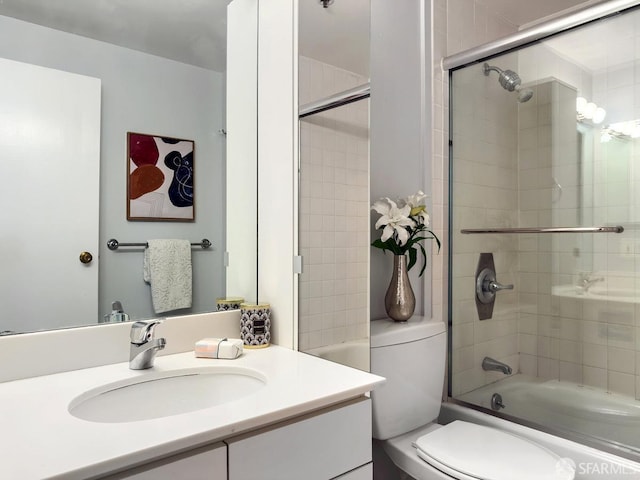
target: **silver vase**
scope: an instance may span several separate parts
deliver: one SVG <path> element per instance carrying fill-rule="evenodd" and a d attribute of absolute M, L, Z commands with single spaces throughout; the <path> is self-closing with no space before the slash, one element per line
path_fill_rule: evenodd
<path fill-rule="evenodd" d="M 406 255 L 394 255 L 394 262 L 393 273 L 390 284 L 385 295 L 385 308 L 388 316 L 395 321 L 402 322 L 407 321 L 413 314 L 415 310 L 415 296 L 411 286 L 408 275 Z"/>

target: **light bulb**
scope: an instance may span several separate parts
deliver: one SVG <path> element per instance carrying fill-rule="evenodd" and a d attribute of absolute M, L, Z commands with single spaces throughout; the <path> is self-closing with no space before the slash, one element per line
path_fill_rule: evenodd
<path fill-rule="evenodd" d="M 587 100 L 583 97 L 577 97 L 576 100 L 576 110 L 579 114 L 583 114 L 584 111 L 587 104 Z"/>
<path fill-rule="evenodd" d="M 585 106 L 583 114 L 586 119 L 592 119 L 594 115 L 597 108 L 596 104 L 592 102 L 590 102 Z"/>
<path fill-rule="evenodd" d="M 602 123 L 606 115 L 606 110 L 601 107 L 597 107 L 593 115 L 593 119 L 592 119 L 594 124 L 598 124 Z"/>

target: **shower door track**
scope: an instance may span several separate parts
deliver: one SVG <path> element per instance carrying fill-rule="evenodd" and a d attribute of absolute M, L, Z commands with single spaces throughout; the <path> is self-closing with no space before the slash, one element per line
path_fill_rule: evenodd
<path fill-rule="evenodd" d="M 507 51 L 589 22 L 601 19 L 605 17 L 617 14 L 640 4 L 640 0 L 611 0 L 587 7 L 511 34 L 494 41 L 443 58 L 442 66 L 444 70 L 454 69 Z"/>
<path fill-rule="evenodd" d="M 299 119 L 312 115 L 355 102 L 370 97 L 370 84 L 367 83 L 314 102 L 302 105 L 299 110 Z"/>
<path fill-rule="evenodd" d="M 538 228 L 497 228 L 475 229 L 463 229 L 459 232 L 463 234 L 526 234 L 549 233 L 620 233 L 624 232 L 624 228 L 621 226 L 602 226 L 598 227 L 560 227 Z"/>

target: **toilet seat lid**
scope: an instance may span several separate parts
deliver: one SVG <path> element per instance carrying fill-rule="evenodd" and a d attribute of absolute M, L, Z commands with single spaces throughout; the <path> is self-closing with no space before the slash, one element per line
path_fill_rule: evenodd
<path fill-rule="evenodd" d="M 562 458 L 541 446 L 518 436 L 493 428 L 457 420 L 417 439 L 415 443 L 419 457 L 436 468 L 462 480 L 472 479 L 493 480 L 572 480 L 575 475 L 575 469 L 570 461 Z"/>

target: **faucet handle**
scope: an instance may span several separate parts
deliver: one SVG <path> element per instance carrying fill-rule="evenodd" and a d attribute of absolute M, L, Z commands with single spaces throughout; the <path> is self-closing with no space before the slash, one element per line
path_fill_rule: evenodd
<path fill-rule="evenodd" d="M 150 320 L 146 321 L 137 321 L 133 323 L 131 328 L 130 335 L 131 343 L 139 345 L 143 344 L 153 339 L 155 327 L 163 321 L 161 320 Z"/>

